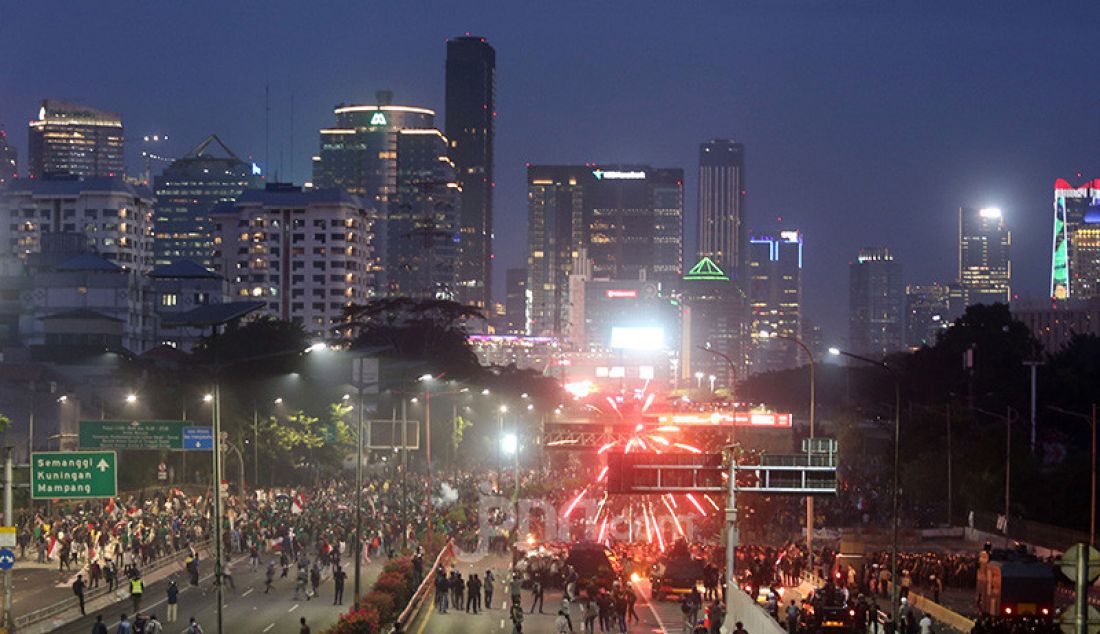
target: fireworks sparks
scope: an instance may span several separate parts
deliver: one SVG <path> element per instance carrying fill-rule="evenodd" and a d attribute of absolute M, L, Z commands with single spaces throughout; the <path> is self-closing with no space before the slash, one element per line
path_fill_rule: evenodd
<path fill-rule="evenodd" d="M 581 491 L 581 492 L 570 504 L 563 515 L 566 518 L 568 518 L 584 496 L 586 495 L 588 491 L 587 487 Z"/>
<path fill-rule="evenodd" d="M 672 446 L 688 451 L 692 453 L 699 454 L 703 453 L 703 451 L 696 447 L 682 443 L 672 443 Z"/>
<path fill-rule="evenodd" d="M 708 494 L 704 494 L 704 499 L 713 507 L 715 511 L 719 511 L 721 509 L 714 500 Z"/>
<path fill-rule="evenodd" d="M 602 469 L 597 479 L 597 482 L 603 482 L 606 477 L 609 470 L 609 467 L 605 465 Z"/>
<path fill-rule="evenodd" d="M 606 444 L 600 447 L 597 452 L 597 455 L 601 455 L 611 449 L 618 444 L 617 441 L 613 441 Z"/>
<path fill-rule="evenodd" d="M 695 498 L 693 494 L 687 492 L 686 497 L 702 516 L 707 516 L 707 512 L 702 506 Z"/>

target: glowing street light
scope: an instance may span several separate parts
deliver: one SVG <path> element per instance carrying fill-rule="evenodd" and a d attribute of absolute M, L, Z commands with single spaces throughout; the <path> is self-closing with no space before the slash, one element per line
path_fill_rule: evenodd
<path fill-rule="evenodd" d="M 137 399 L 137 395 L 132 393 L 126 395 L 125 400 L 126 403 L 131 404 L 136 403 Z"/>
<path fill-rule="evenodd" d="M 694 373 L 697 383 L 697 389 L 701 389 L 701 382 L 703 378 L 705 375 L 702 371 L 698 371 Z"/>
<path fill-rule="evenodd" d="M 512 433 L 509 433 L 502 436 L 501 441 L 501 449 L 505 455 L 512 455 L 518 452 L 518 438 L 516 434 Z"/>
<path fill-rule="evenodd" d="M 58 397 L 57 401 L 60 403 L 64 403 L 68 400 L 68 396 L 66 395 L 62 395 Z"/>
<path fill-rule="evenodd" d="M 830 347 L 828 350 L 829 354 L 833 356 L 840 356 L 841 352 L 839 348 L 835 347 Z"/>
<path fill-rule="evenodd" d="M 273 403 L 276 405 L 282 405 L 284 401 L 282 397 L 278 397 L 274 399 Z"/>
<path fill-rule="evenodd" d="M 307 347 L 304 352 L 308 353 L 324 351 L 328 349 L 328 345 L 323 342 L 316 342 Z"/>
<path fill-rule="evenodd" d="M 207 393 L 203 395 L 202 400 L 205 403 L 210 403 L 212 402 L 214 398 L 212 394 L 208 393 Z"/>
<path fill-rule="evenodd" d="M 487 388 L 486 388 L 481 391 L 482 396 L 483 395 L 486 396 L 490 395 L 490 390 Z"/>
<path fill-rule="evenodd" d="M 418 378 L 418 381 L 423 382 L 428 382 L 433 381 L 435 377 L 431 374 L 429 373 L 425 373 Z"/>

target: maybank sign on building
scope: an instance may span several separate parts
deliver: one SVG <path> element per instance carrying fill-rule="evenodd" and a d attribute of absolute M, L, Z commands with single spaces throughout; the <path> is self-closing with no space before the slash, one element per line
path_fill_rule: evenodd
<path fill-rule="evenodd" d="M 593 176 L 598 180 L 646 180 L 646 171 L 629 171 L 607 170 L 597 169 L 592 171 Z"/>

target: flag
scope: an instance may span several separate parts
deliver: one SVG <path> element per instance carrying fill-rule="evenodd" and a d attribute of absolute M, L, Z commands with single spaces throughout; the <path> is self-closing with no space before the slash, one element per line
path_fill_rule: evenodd
<path fill-rule="evenodd" d="M 105 508 L 106 513 L 113 516 L 116 510 L 115 497 L 110 497 L 108 503 Z"/>
<path fill-rule="evenodd" d="M 60 551 L 61 545 L 56 535 L 52 535 L 50 539 L 48 551 L 48 559 L 52 559 L 56 557 Z"/>

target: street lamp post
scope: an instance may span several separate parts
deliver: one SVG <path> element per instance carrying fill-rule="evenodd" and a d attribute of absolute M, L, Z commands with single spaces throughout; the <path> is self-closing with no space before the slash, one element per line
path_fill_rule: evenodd
<path fill-rule="evenodd" d="M 432 492 L 433 488 L 432 477 L 431 448 L 431 426 L 430 401 L 431 395 L 430 386 L 435 377 L 429 373 L 420 376 L 418 380 L 424 384 L 426 441 L 425 439 L 427 482 L 427 519 L 426 542 L 430 550 L 433 540 L 433 509 Z"/>
<path fill-rule="evenodd" d="M 900 426 L 900 378 L 896 370 L 882 361 L 878 361 L 835 348 L 828 349 L 831 355 L 840 355 L 860 361 L 886 370 L 894 382 L 895 386 L 894 445 L 892 508 L 891 570 L 891 613 L 894 621 L 897 622 L 898 608 L 898 588 L 897 565 L 899 520 L 898 515 L 899 493 L 899 448 Z"/>

